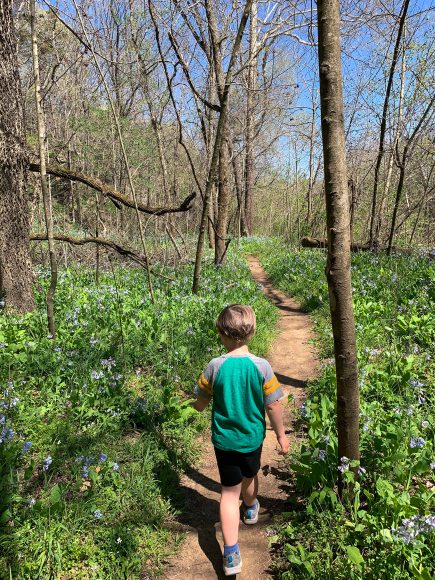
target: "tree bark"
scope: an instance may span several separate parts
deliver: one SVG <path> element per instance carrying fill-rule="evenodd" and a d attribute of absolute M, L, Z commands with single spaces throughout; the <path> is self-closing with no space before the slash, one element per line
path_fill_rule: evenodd
<path fill-rule="evenodd" d="M 340 33 L 339 0 L 319 0 L 317 4 L 318 11 L 319 63 L 322 130 L 325 184 L 328 248 L 326 271 L 334 342 L 337 386 L 337 410 L 338 454 L 339 458 L 345 456 L 350 459 L 359 459 L 359 395 L 357 365 L 355 328 L 352 299 L 349 214 L 343 110 Z"/>
<path fill-rule="evenodd" d="M 17 42 L 12 17 L 12 0 L 3 0 L 0 4 L 0 51 L 2 63 L 0 67 L 0 241 L 0 300 L 4 300 L 8 309 L 20 312 L 32 311 L 35 306 L 32 288 L 32 270 L 29 249 L 29 212 L 27 192 L 27 158 L 24 127 L 23 102 L 21 91 L 17 54 Z"/>
<path fill-rule="evenodd" d="M 224 259 L 226 251 L 226 240 L 228 233 L 229 210 L 230 200 L 230 185 L 229 181 L 230 175 L 230 161 L 228 141 L 228 130 L 225 129 L 222 138 L 220 150 L 218 173 L 219 178 L 218 185 L 218 196 L 217 200 L 218 206 L 218 214 L 216 222 L 215 255 L 215 265 L 221 265 Z"/>
<path fill-rule="evenodd" d="M 51 272 L 50 283 L 46 298 L 48 326 L 49 332 L 52 338 L 55 338 L 56 330 L 54 311 L 54 297 L 57 285 L 58 271 L 57 261 L 53 237 L 53 219 L 52 212 L 51 193 L 47 183 L 45 148 L 46 135 L 45 128 L 45 122 L 41 94 L 38 46 L 36 25 L 35 0 L 30 0 L 30 14 L 32 45 L 33 71 L 34 79 L 35 101 L 38 135 L 38 145 L 40 161 L 40 176 L 47 236 L 49 253 L 50 271 Z"/>
<path fill-rule="evenodd" d="M 257 0 L 253 0 L 251 8 L 250 15 L 249 60 L 247 79 L 246 123 L 245 138 L 245 198 L 244 219 L 242 225 L 242 236 L 252 235 L 253 217 L 254 160 L 255 115 L 255 91 L 257 83 L 257 20 L 258 9 Z"/>

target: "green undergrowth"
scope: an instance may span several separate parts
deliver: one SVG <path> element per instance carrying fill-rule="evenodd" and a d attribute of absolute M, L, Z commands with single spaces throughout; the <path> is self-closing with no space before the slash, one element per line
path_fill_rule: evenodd
<path fill-rule="evenodd" d="M 430 580 L 435 572 L 435 446 L 435 374 L 434 359 L 435 329 L 435 278 L 434 263 L 424 256 L 391 256 L 367 253 L 354 254 L 352 258 L 352 283 L 357 336 L 361 412 L 360 416 L 361 458 L 354 495 L 348 494 L 349 484 L 354 482 L 354 474 L 347 458 L 338 458 L 335 419 L 335 372 L 327 290 L 324 272 L 326 254 L 318 250 L 290 251 L 278 240 L 250 240 L 244 250 L 257 254 L 274 284 L 298 299 L 314 319 L 324 360 L 320 377 L 309 385 L 308 401 L 300 408 L 300 420 L 306 431 L 306 438 L 301 448 L 291 458 L 289 467 L 297 489 L 304 499 L 302 510 L 284 514 L 276 545 L 276 568 L 278 576 L 288 579 L 311 577 L 319 579 L 377 578 Z M 337 496 L 335 483 L 339 469 L 343 474 L 345 488 L 342 500 Z"/>
<path fill-rule="evenodd" d="M 0 313 L 0 371 L 1 375 L 0 418 L 0 578 L 45 578 L 146 578 L 159 572 L 163 558 L 174 549 L 175 539 L 168 530 L 178 508 L 177 491 L 180 472 L 198 456 L 197 433 L 207 425 L 207 417 L 194 412 L 187 401 L 198 377 L 208 360 L 222 352 L 214 326 L 218 312 L 228 303 L 241 302 L 252 304 L 258 315 L 258 330 L 251 349 L 264 355 L 271 340 L 276 313 L 253 282 L 245 261 L 232 255 L 222 268 L 204 267 L 199 297 L 191 294 L 192 267 L 163 270 L 168 278 L 154 277 L 156 304 L 151 304 L 143 270 L 123 269 L 103 273 L 97 286 L 93 271 L 76 267 L 60 272 L 56 300 L 57 339 L 48 337 L 43 296 L 37 293 L 38 308 L 34 313 L 17 317 Z M 47 271 L 37 273 L 44 290 L 48 285 Z"/>

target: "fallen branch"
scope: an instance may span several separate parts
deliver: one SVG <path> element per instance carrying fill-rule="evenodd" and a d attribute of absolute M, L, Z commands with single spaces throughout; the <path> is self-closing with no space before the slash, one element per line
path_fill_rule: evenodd
<path fill-rule="evenodd" d="M 46 170 L 47 174 L 64 179 L 80 182 L 103 194 L 110 199 L 119 207 L 119 204 L 135 209 L 135 205 L 134 200 L 129 198 L 95 177 L 82 174 L 78 172 L 69 170 L 59 166 L 47 165 Z M 192 192 L 178 207 L 155 207 L 144 205 L 138 202 L 137 206 L 138 210 L 144 213 L 160 216 L 169 213 L 185 212 L 191 209 L 196 193 Z M 40 173 L 40 163 L 29 163 L 29 171 Z"/>
<path fill-rule="evenodd" d="M 323 239 L 305 237 L 301 239 L 301 246 L 305 248 L 327 248 L 327 240 Z M 370 247 L 369 243 L 351 243 L 351 252 L 366 251 L 387 251 L 387 246 L 382 246 Z M 413 250 L 409 248 L 403 248 L 395 246 L 392 249 L 393 252 L 408 254 L 412 254 Z"/>
<path fill-rule="evenodd" d="M 54 234 L 52 239 L 76 245 L 84 245 L 90 243 L 101 245 L 109 248 L 139 264 L 142 268 L 146 269 L 146 263 L 145 258 L 135 252 L 134 251 L 124 247 L 114 241 L 98 237 L 76 238 L 61 234 Z M 36 233 L 30 237 L 30 241 L 47 241 L 47 235 L 44 233 Z M 174 279 L 166 276 L 152 269 L 153 274 L 161 277 L 167 280 L 174 281 Z"/>

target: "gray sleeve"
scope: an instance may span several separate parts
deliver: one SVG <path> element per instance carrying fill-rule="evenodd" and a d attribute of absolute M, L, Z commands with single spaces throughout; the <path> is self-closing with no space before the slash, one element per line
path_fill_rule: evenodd
<path fill-rule="evenodd" d="M 219 358 L 212 359 L 204 371 L 201 375 L 195 388 L 195 392 L 196 396 L 205 398 L 209 400 L 213 397 L 213 383 L 219 369 L 223 361 L 220 356 Z"/>
<path fill-rule="evenodd" d="M 277 378 L 272 369 L 268 361 L 264 359 L 259 359 L 257 366 L 262 374 L 264 382 L 263 381 L 263 385 L 264 405 L 270 404 L 278 400 L 284 396 L 283 390 L 279 383 Z"/>

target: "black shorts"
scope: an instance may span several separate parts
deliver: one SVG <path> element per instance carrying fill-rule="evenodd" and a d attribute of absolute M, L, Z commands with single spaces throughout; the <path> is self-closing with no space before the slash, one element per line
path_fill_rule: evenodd
<path fill-rule="evenodd" d="M 262 445 L 257 449 L 248 453 L 243 453 L 235 451 L 225 451 L 214 447 L 222 486 L 229 487 L 237 485 L 241 482 L 243 478 L 252 478 L 256 475 L 260 468 Z"/>

